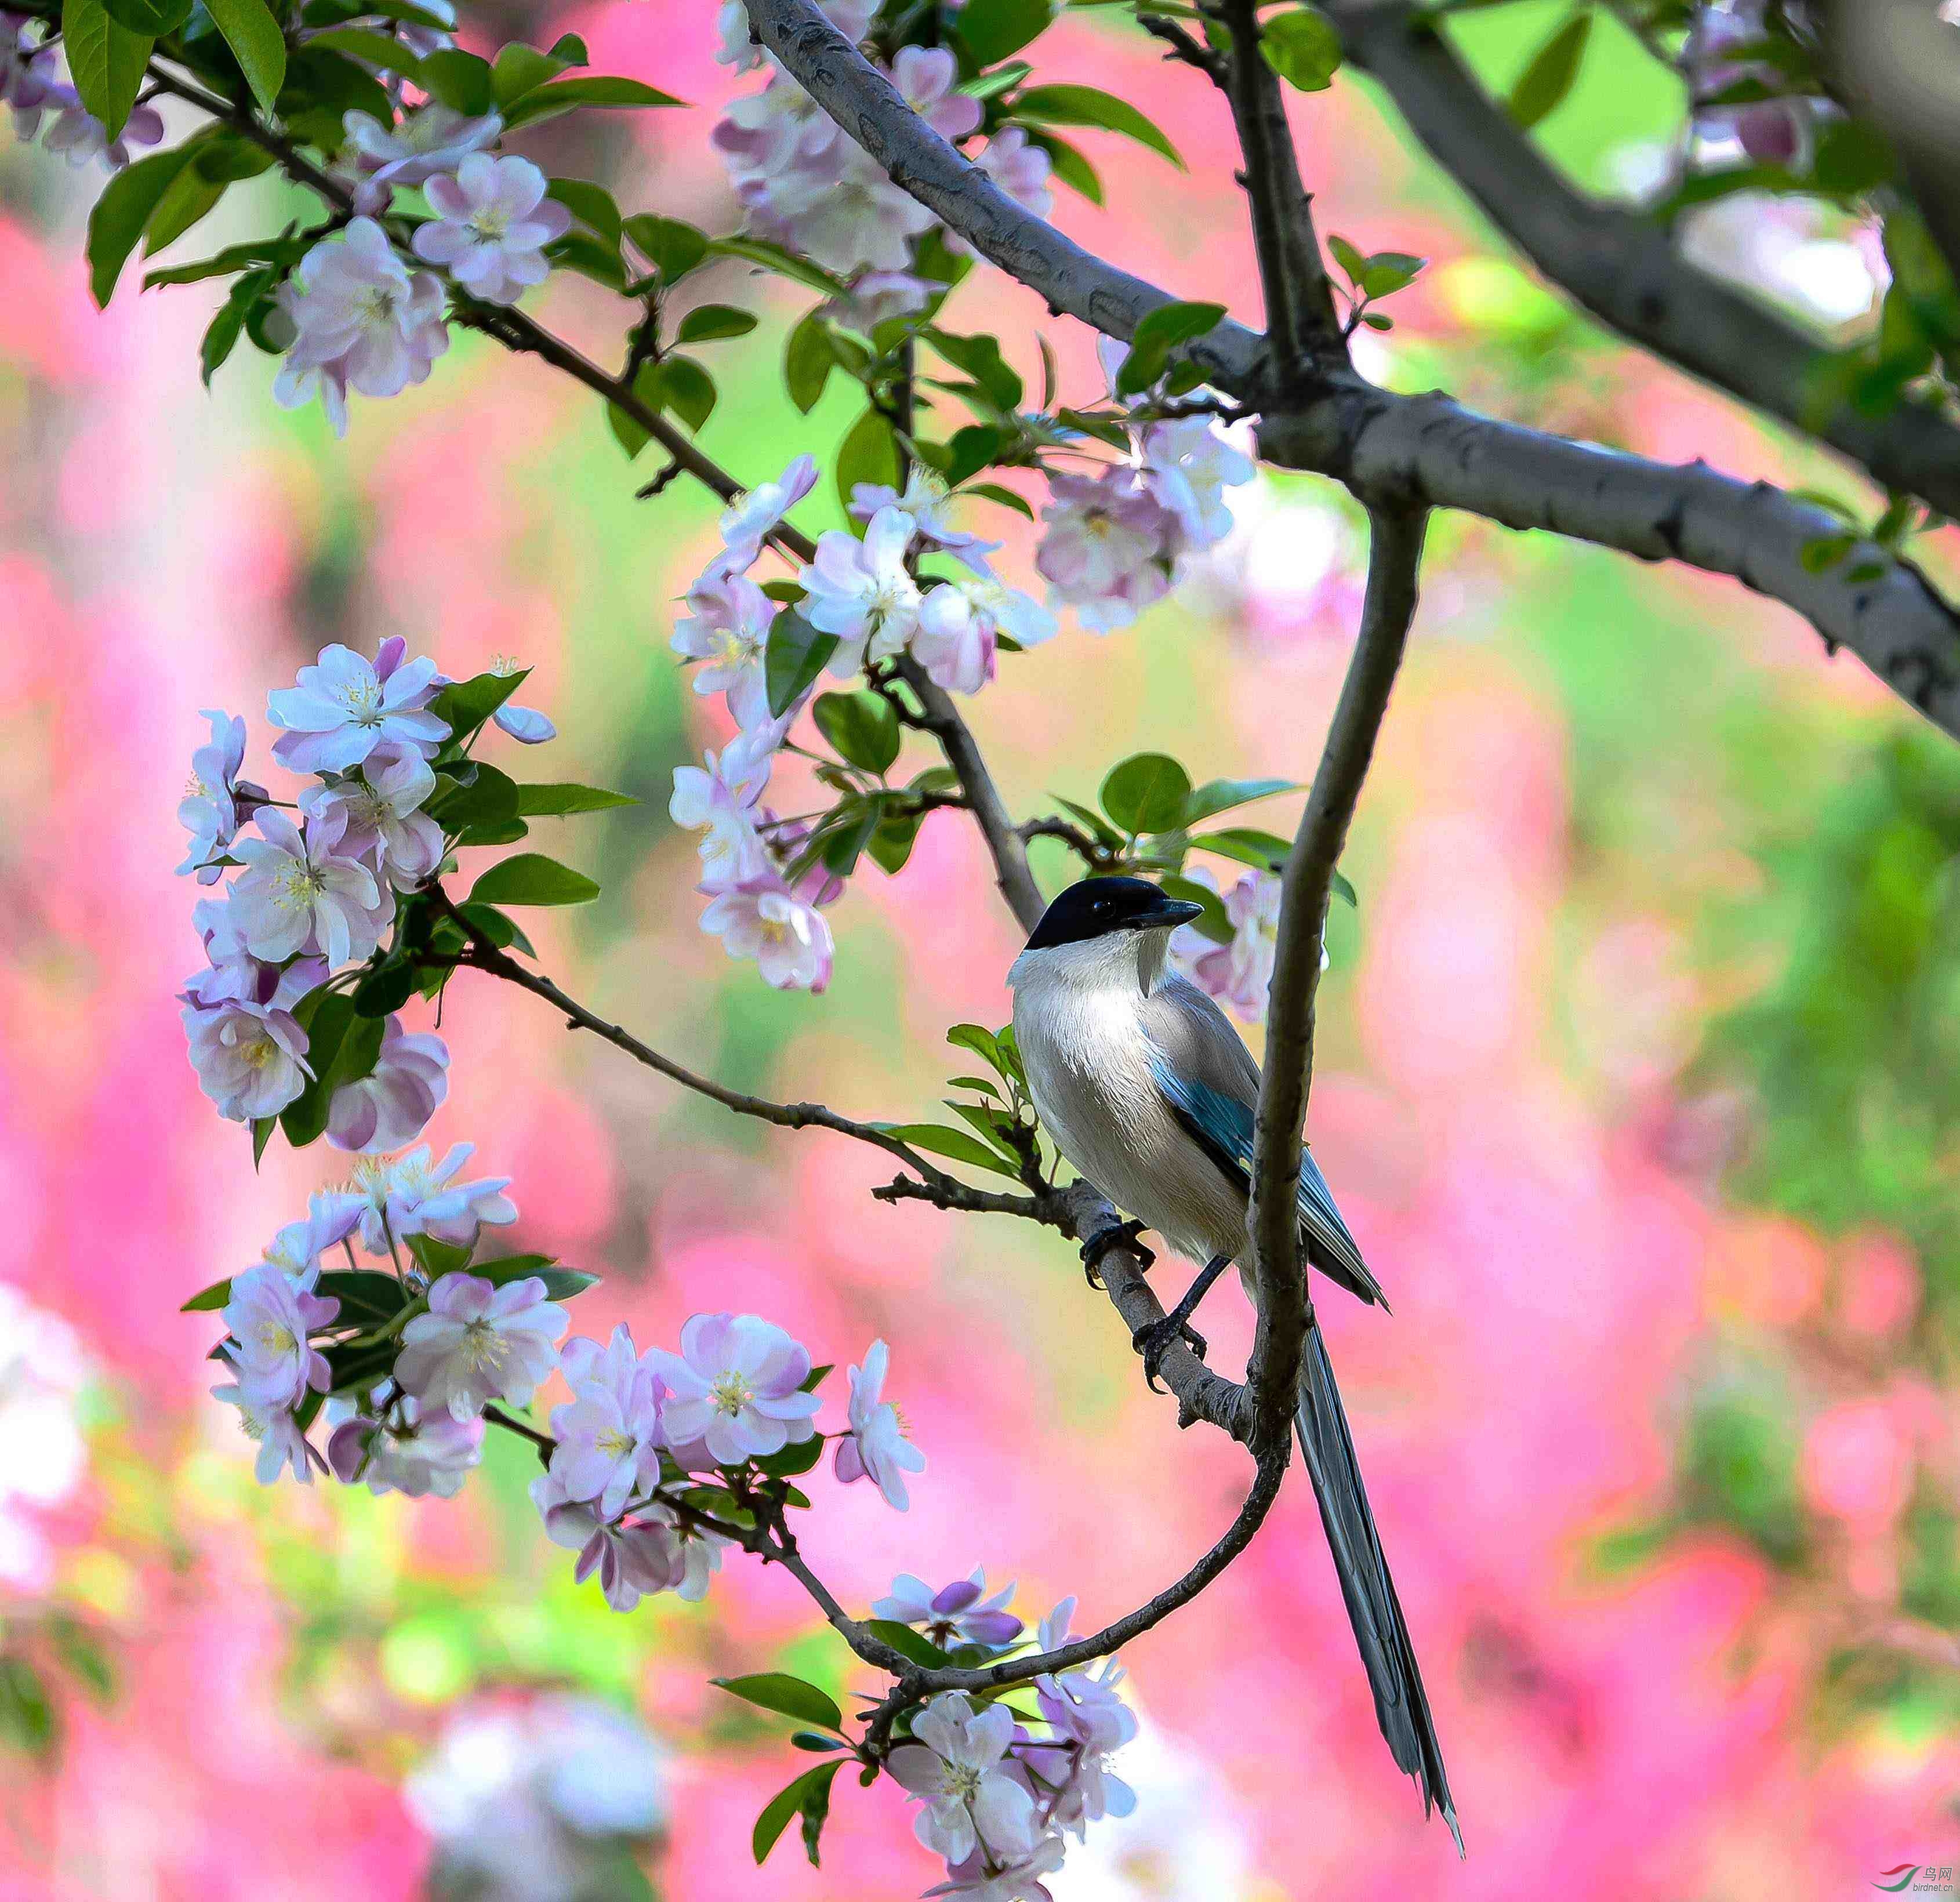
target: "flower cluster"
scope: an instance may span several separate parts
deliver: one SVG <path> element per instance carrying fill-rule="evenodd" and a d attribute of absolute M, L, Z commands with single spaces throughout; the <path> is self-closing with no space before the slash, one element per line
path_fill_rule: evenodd
<path fill-rule="evenodd" d="M 1061 1868 L 1069 1833 L 1083 1840 L 1089 1823 L 1132 1812 L 1135 1794 L 1112 1770 L 1112 1756 L 1137 1734 L 1136 1717 L 1115 1693 L 1125 1674 L 1111 1661 L 1096 1673 L 1076 1669 L 1035 1680 L 1042 1728 L 1037 1732 L 1001 1702 L 976 1703 L 961 1692 L 938 1694 L 911 1716 L 910 1739 L 892 1751 L 886 1768 L 919 1805 L 914 1831 L 924 1846 L 946 1859 L 947 1880 L 928 1894 L 985 1898 L 990 1902 L 1051 1897 L 1042 1878 Z M 976 1646 L 985 1655 L 1004 1655 L 1021 1630 L 1020 1621 L 997 1608 L 951 1610 L 956 1601 L 970 1607 L 985 1581 L 980 1576 L 945 1590 L 918 1616 L 919 1581 L 903 1577 L 873 1611 L 921 1626 L 942 1647 Z M 1044 1652 L 1067 1643 L 1075 1600 L 1062 1601 L 1039 1627 L 1037 1643 Z M 1004 1592 L 987 1604 L 996 1608 L 1010 1594 Z"/>
<path fill-rule="evenodd" d="M 778 242 L 849 281 L 835 315 L 865 330 L 884 317 L 924 309 L 937 287 L 915 271 L 917 242 L 939 224 L 934 215 L 899 186 L 750 39 L 745 10 L 734 0 L 722 8 L 721 60 L 742 72 L 767 66 L 770 75 L 762 91 L 735 100 L 712 132 L 751 232 Z M 905 102 L 945 139 L 961 142 L 978 132 L 983 114 L 979 101 L 956 90 L 957 62 L 943 48 L 901 47 L 886 72 Z M 1051 211 L 1050 160 L 1019 128 L 1007 127 L 991 137 L 975 161 L 1005 191 L 1041 217 Z M 848 38 L 863 39 L 876 8 L 871 0 L 822 0 L 822 10 Z"/>
<path fill-rule="evenodd" d="M 1759 56 L 1769 50 L 1768 0 L 1724 0 L 1723 5 L 1704 6 L 1697 13 L 1678 58 L 1681 70 L 1689 86 L 1694 132 L 1701 139 L 1733 143 L 1756 164 L 1798 168 L 1807 163 L 1820 122 L 1834 109 L 1821 98 L 1787 95 L 1788 76 L 1777 62 Z M 1739 103 L 1717 103 L 1724 94 L 1753 88 L 1770 94 Z"/>
<path fill-rule="evenodd" d="M 156 108 L 145 103 L 132 108 L 121 132 L 112 141 L 103 123 L 85 110 L 74 86 L 60 78 L 59 48 L 42 43 L 42 24 L 21 14 L 0 10 L 0 103 L 11 108 L 16 135 L 24 144 L 37 136 L 44 119 L 52 114 L 42 144 L 48 151 L 61 152 L 70 166 L 78 168 L 99 157 L 113 173 L 130 163 L 132 148 L 155 146 L 161 142 L 166 128 Z"/>

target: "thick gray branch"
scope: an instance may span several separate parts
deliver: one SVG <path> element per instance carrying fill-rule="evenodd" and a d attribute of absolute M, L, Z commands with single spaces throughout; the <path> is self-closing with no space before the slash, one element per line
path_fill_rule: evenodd
<path fill-rule="evenodd" d="M 1946 514 L 1960 515 L 1960 431 L 1930 408 L 1911 402 L 1873 416 L 1841 401 L 1820 414 L 1834 355 L 1753 298 L 1699 270 L 1676 251 L 1666 231 L 1651 220 L 1576 191 L 1488 96 L 1433 25 L 1414 20 L 1405 0 L 1328 0 L 1350 58 L 1380 82 L 1431 156 L 1546 277 L 1608 327 L 1709 383 L 1823 441 L 1863 467 L 1888 488 L 1917 494 Z M 1939 27 L 1958 54 L 1960 29 Z"/>
<path fill-rule="evenodd" d="M 1381 507 L 1371 510 L 1370 569 L 1359 635 L 1284 873 L 1274 966 L 1269 992 L 1267 1045 L 1255 1128 L 1251 1229 L 1258 1292 L 1259 1318 L 1248 1382 L 1252 1396 L 1252 1448 L 1263 1456 L 1289 1442 L 1302 1347 L 1315 1321 L 1300 1251 L 1297 1194 L 1301 1167 L 1301 1131 L 1310 1086 L 1321 953 L 1332 880 L 1373 755 L 1414 611 L 1427 511 Z"/>

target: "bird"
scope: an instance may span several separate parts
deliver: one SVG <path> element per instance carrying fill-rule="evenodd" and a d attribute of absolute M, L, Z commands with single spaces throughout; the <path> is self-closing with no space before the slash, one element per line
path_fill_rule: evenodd
<path fill-rule="evenodd" d="M 1090 1236 L 1082 1252 L 1091 1274 L 1109 1245 L 1149 1229 L 1202 1269 L 1172 1312 L 1136 1335 L 1149 1380 L 1173 1340 L 1185 1337 L 1202 1357 L 1206 1343 L 1188 1325 L 1199 1300 L 1234 1261 L 1253 1300 L 1248 1219 L 1260 1069 L 1238 1032 L 1208 994 L 1169 967 L 1171 933 L 1203 911 L 1141 878 L 1102 875 L 1074 883 L 1050 902 L 1009 972 L 1014 1037 L 1034 1108 L 1061 1155 L 1131 1220 Z M 1322 1332 L 1312 1325 L 1304 1346 L 1295 1425 L 1384 1737 L 1398 1767 L 1416 1780 L 1427 1815 L 1440 1808 L 1461 1855 L 1463 1840 L 1415 1653 L 1378 1535 Z M 1303 1150 L 1297 1198 L 1304 1258 L 1328 1279 L 1369 1306 L 1388 1306 L 1314 1159 Z"/>

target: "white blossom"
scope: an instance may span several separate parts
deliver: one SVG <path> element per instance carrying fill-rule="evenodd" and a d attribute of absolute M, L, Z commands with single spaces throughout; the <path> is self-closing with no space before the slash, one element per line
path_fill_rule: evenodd
<path fill-rule="evenodd" d="M 827 987 L 834 965 L 834 944 L 829 926 L 814 904 L 801 897 L 772 870 L 717 890 L 702 914 L 701 929 L 721 938 L 730 958 L 756 960 L 764 980 L 775 989 L 803 989 L 818 994 Z"/>
<path fill-rule="evenodd" d="M 272 1485 L 289 1468 L 297 1483 L 310 1484 L 314 1469 L 325 1471 L 325 1461 L 308 1440 L 291 1411 L 282 1406 L 264 1404 L 250 1399 L 237 1384 L 212 1388 L 212 1397 L 239 1410 L 240 1430 L 259 1446 L 254 1474 L 260 1485 Z"/>
<path fill-rule="evenodd" d="M 906 1510 L 910 1502 L 903 1473 L 924 1471 L 925 1455 L 905 1439 L 898 1409 L 883 1399 L 883 1388 L 889 1365 L 889 1347 L 882 1339 L 872 1343 L 861 1366 L 848 1369 L 850 1395 L 848 1407 L 850 1430 L 838 1443 L 835 1469 L 838 1480 L 847 1484 L 868 1476 L 895 1509 Z"/>
<path fill-rule="evenodd" d="M 326 1461 L 337 1478 L 345 1484 L 364 1483 L 377 1497 L 395 1491 L 409 1498 L 456 1496 L 470 1471 L 480 1464 L 485 1428 L 482 1420 L 457 1420 L 444 1410 L 425 1411 L 417 1400 L 406 1395 L 373 1413 L 354 1412 L 339 1421 L 329 1437 Z M 329 1415 L 346 1410 L 348 1403 L 329 1402 Z"/>
<path fill-rule="evenodd" d="M 797 577 L 807 593 L 803 612 L 813 627 L 839 638 L 829 664 L 832 673 L 847 678 L 870 662 L 890 657 L 905 649 L 917 628 L 923 596 L 905 564 L 916 523 L 905 510 L 887 504 L 872 515 L 861 541 L 844 530 L 828 530 L 818 539 L 814 560 Z"/>
<path fill-rule="evenodd" d="M 396 1242 L 418 1232 L 459 1247 L 474 1248 L 482 1225 L 504 1226 L 516 1221 L 518 1210 L 504 1191 L 511 1178 L 489 1178 L 462 1183 L 454 1179 L 474 1153 L 473 1143 L 453 1145 L 439 1164 L 431 1165 L 431 1147 L 423 1144 L 397 1158 L 363 1156 L 355 1165 L 351 1189 L 361 1201 L 361 1232 L 364 1246 L 373 1255 L 387 1254 L 391 1236 Z"/>
<path fill-rule="evenodd" d="M 177 868 L 178 873 L 196 873 L 198 883 L 208 886 L 220 879 L 223 867 L 212 861 L 221 858 L 239 827 L 237 775 L 242 766 L 246 742 L 245 720 L 217 710 L 205 709 L 200 716 L 210 722 L 211 736 L 208 743 L 193 751 L 192 784 L 178 806 L 178 821 L 191 835 L 186 859 Z"/>
<path fill-rule="evenodd" d="M 636 1353 L 630 1329 L 622 1323 L 604 1347 L 581 1337 L 567 1343 L 560 1356 L 562 1368 L 574 1398 L 551 1413 L 552 1430 L 557 1442 L 549 1465 L 569 1501 L 596 1502 L 601 1519 L 614 1520 L 634 1499 L 651 1494 L 659 1483 L 663 1386 L 647 1358 Z"/>
<path fill-rule="evenodd" d="M 1223 499 L 1223 489 L 1251 481 L 1256 465 L 1207 417 L 1196 416 L 1152 423 L 1143 433 L 1141 461 L 1150 491 L 1179 524 L 1181 553 L 1202 553 L 1230 533 L 1234 520 Z"/>
<path fill-rule="evenodd" d="M 457 283 L 487 302 L 516 304 L 526 288 L 544 281 L 552 268 L 542 248 L 569 230 L 571 215 L 564 205 L 545 196 L 549 180 L 536 164 L 522 157 L 495 157 L 479 151 L 463 159 L 453 177 L 439 174 L 428 180 L 425 193 L 438 217 L 416 227 L 412 243 L 416 256 L 447 269 Z"/>
<path fill-rule="evenodd" d="M 886 1764 L 890 1774 L 924 1805 L 914 1827 L 921 1843 L 956 1865 L 983 1848 L 995 1858 L 1013 1859 L 1032 1852 L 1042 1834 L 1034 1799 L 1004 1762 L 1016 1729 L 1013 1713 L 998 1702 L 975 1708 L 962 1693 L 943 1692 L 931 1698 L 913 1719 L 914 1741 L 893 1750 Z"/>
<path fill-rule="evenodd" d="M 368 1153 L 399 1150 L 418 1137 L 447 1095 L 450 1055 L 445 1041 L 433 1033 L 404 1032 L 398 1016 L 389 1016 L 374 1069 L 369 1076 L 337 1087 L 331 1096 L 326 1133 L 330 1143 L 343 1150 Z"/>
<path fill-rule="evenodd" d="M 310 1388 L 324 1394 L 331 1383 L 326 1358 L 310 1344 L 310 1331 L 331 1323 L 339 1312 L 339 1301 L 313 1293 L 317 1268 L 297 1282 L 271 1264 L 260 1264 L 233 1277 L 222 1318 L 229 1334 L 223 1351 L 234 1368 L 240 1395 L 256 1406 L 296 1407 Z"/>
<path fill-rule="evenodd" d="M 692 676 L 693 691 L 698 695 L 723 692 L 737 726 L 746 729 L 767 718 L 766 652 L 769 630 L 779 608 L 746 574 L 726 571 L 717 565 L 698 577 L 685 596 L 688 614 L 676 621 L 670 645 L 682 657 L 702 663 Z"/>
<path fill-rule="evenodd" d="M 348 774 L 383 748 L 391 761 L 406 752 L 432 758 L 450 731 L 447 724 L 427 708 L 438 691 L 434 662 L 426 656 L 406 662 L 389 653 L 372 661 L 336 642 L 321 649 L 316 663 L 299 669 L 294 688 L 275 690 L 268 695 L 267 719 L 284 731 L 273 748 L 275 759 L 294 772 Z"/>
<path fill-rule="evenodd" d="M 298 1097 L 313 1073 L 306 1060 L 307 1034 L 288 1010 L 245 1000 L 228 999 L 205 1007 L 188 1002 L 181 1014 L 187 1034 L 190 1059 L 204 1092 L 228 1121 L 249 1121 L 275 1115 Z"/>
<path fill-rule="evenodd" d="M 394 1377 L 429 1412 L 445 1410 L 457 1421 L 477 1419 L 486 1404 L 500 1399 L 523 1407 L 558 1365 L 555 1344 L 567 1325 L 564 1309 L 547 1299 L 545 1283 L 536 1277 L 525 1277 L 498 1286 L 482 1277 L 453 1271 L 440 1277 L 429 1290 L 428 1309 L 406 1324 Z"/>
<path fill-rule="evenodd" d="M 413 892 L 432 875 L 441 862 L 445 844 L 441 826 L 421 809 L 436 787 L 435 775 L 421 753 L 398 742 L 376 747 L 356 772 L 313 784 L 302 790 L 299 804 L 309 822 L 335 815 L 339 821 L 341 853 L 363 861 L 399 892 Z"/>
<path fill-rule="evenodd" d="M 808 1351 L 779 1328 L 752 1315 L 695 1315 L 682 1327 L 679 1354 L 654 1348 L 646 1358 L 668 1389 L 663 1414 L 667 1438 L 676 1449 L 698 1442 L 717 1465 L 737 1465 L 812 1437 L 811 1419 L 820 1407 L 816 1396 L 802 1389 L 812 1368 Z"/>
<path fill-rule="evenodd" d="M 371 955 L 394 914 L 394 897 L 360 861 L 341 853 L 339 822 L 332 819 L 309 824 L 304 834 L 282 810 L 266 806 L 254 815 L 259 837 L 236 838 L 231 851 L 245 868 L 231 887 L 231 914 L 253 956 L 270 961 L 317 950 L 334 969 Z"/>

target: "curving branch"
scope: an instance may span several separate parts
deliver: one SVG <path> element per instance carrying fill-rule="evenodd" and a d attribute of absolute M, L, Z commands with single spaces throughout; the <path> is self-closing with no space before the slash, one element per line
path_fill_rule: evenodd
<path fill-rule="evenodd" d="M 1960 617 L 1916 567 L 1874 543 L 1860 542 L 1844 560 L 1814 574 L 1804 558 L 1810 545 L 1843 532 L 1838 519 L 1768 484 L 1745 484 L 1696 464 L 1682 469 L 1481 416 L 1438 396 L 1402 396 L 1340 371 L 1324 393 L 1284 409 L 1266 403 L 1260 448 L 1272 463 L 1334 476 L 1367 504 L 1457 507 L 1516 528 L 1540 528 L 1652 560 L 1672 559 L 1733 579 L 1803 613 L 1832 647 L 1848 647 L 1882 680 L 1950 733 L 1960 736 Z M 982 251 L 1051 304 L 1125 338 L 1165 294 L 1088 253 L 1010 199 L 915 114 L 850 43 L 805 0 L 743 0 L 759 37 L 824 110 L 899 182 Z M 1215 384 L 1255 402 L 1268 381 L 1261 339 L 1230 323 L 1220 325 L 1195 354 Z"/>
<path fill-rule="evenodd" d="M 1840 400 L 1824 410 L 1837 355 L 1752 297 L 1701 270 L 1676 251 L 1668 231 L 1655 220 L 1577 191 L 1485 93 L 1433 21 L 1405 0 L 1328 0 L 1325 9 L 1340 27 L 1347 56 L 1379 81 L 1427 152 L 1543 275 L 1612 330 L 1712 386 L 1831 446 L 1890 489 L 1916 494 L 1948 514 L 1960 514 L 1960 429 L 1930 406 L 1910 401 L 1876 416 Z M 1939 28 L 1960 52 L 1960 33 Z"/>

